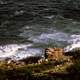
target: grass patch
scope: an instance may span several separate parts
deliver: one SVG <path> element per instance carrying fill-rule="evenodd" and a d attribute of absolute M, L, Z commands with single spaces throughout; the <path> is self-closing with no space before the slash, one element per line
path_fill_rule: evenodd
<path fill-rule="evenodd" d="M 0 80 L 4 80 L 8 78 L 10 80 L 18 80 L 16 79 L 22 80 L 26 80 L 26 78 L 32 78 L 33 76 L 36 77 L 40 77 L 44 76 L 47 77 L 49 73 L 61 73 L 66 72 L 66 68 L 69 66 L 70 62 L 69 63 L 64 60 L 61 60 L 57 61 L 50 61 L 46 62 L 44 61 L 43 63 L 39 64 L 34 63 L 30 64 L 24 64 L 20 63 L 22 64 L 18 64 L 15 62 L 8 63 L 5 61 L 1 61 L 0 64 Z"/>

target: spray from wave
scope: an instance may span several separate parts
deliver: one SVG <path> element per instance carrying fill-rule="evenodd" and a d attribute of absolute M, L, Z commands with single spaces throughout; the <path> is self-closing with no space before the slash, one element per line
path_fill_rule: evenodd
<path fill-rule="evenodd" d="M 11 58 L 13 60 L 18 60 L 32 56 L 42 56 L 43 54 L 43 50 L 42 50 L 38 48 L 31 48 L 32 44 L 7 44 L 9 45 L 0 46 L 0 61 L 1 59 L 4 60 L 6 58 Z"/>
<path fill-rule="evenodd" d="M 54 44 L 54 40 L 61 43 L 62 42 L 68 43 L 67 44 L 67 46 L 64 47 L 64 52 L 68 52 L 71 51 L 76 48 L 80 48 L 80 35 L 72 34 L 74 35 L 69 35 L 65 33 L 61 32 L 55 32 L 57 33 L 45 34 L 45 33 L 38 36 L 32 37 L 28 39 L 31 40 L 35 43 L 40 43 L 45 44 L 50 42 L 50 40 L 53 41 Z M 63 43 L 62 45 L 64 45 Z M 68 44 L 69 44 L 70 45 L 68 45 Z"/>
<path fill-rule="evenodd" d="M 80 35 L 77 35 L 75 34 L 70 36 L 71 40 L 70 38 L 69 43 L 72 44 L 64 48 L 64 51 L 67 52 L 71 51 L 76 48 L 80 48 Z"/>
<path fill-rule="evenodd" d="M 33 42 L 33 44 L 13 44 L 1 45 L 0 48 L 0 58 L 4 58 L 8 57 L 14 60 L 18 60 L 32 56 L 42 56 L 44 53 L 42 49 L 40 48 L 35 48 L 31 47 L 34 46 L 36 42 L 38 44 L 39 43 L 46 44 L 44 43 L 49 43 L 50 40 L 53 41 L 55 40 L 60 42 L 63 41 L 61 42 L 65 42 L 71 45 L 67 45 L 67 48 L 65 45 L 64 50 L 64 52 L 68 52 L 74 49 L 75 48 L 79 48 L 80 46 L 80 35 L 75 35 L 77 34 L 71 35 L 67 35 L 66 33 L 60 32 L 56 32 L 54 33 L 46 33 L 48 34 L 45 33 L 38 36 L 34 36 L 29 38 L 29 40 L 32 40 Z"/>

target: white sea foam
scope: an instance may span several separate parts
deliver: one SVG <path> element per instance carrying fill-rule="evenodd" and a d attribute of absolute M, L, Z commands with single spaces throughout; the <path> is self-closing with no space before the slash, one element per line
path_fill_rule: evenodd
<path fill-rule="evenodd" d="M 43 50 L 38 48 L 31 48 L 32 44 L 18 44 L 20 45 L 16 44 L 10 44 L 8 45 L 0 46 L 0 61 L 2 58 L 2 60 L 8 57 L 9 58 L 11 58 L 13 60 L 18 60 L 32 56 L 42 56 L 43 54 Z"/>
<path fill-rule="evenodd" d="M 63 49 L 65 50 L 63 51 L 67 52 L 71 51 L 76 48 L 80 48 L 80 35 L 78 35 L 75 34 L 70 36 L 71 38 L 69 41 L 70 45 L 69 45 Z"/>
<path fill-rule="evenodd" d="M 33 44 L 23 45 L 25 44 L 18 44 L 20 45 L 16 44 L 8 44 L 10 45 L 6 45 L 0 46 L 0 57 L 9 57 L 13 55 L 17 55 L 16 54 L 19 49 L 25 49 Z"/>
<path fill-rule="evenodd" d="M 50 15 L 52 16 L 43 16 L 46 18 L 50 19 L 54 18 L 54 15 Z"/>
<path fill-rule="evenodd" d="M 25 58 L 32 56 L 42 56 L 42 54 L 44 54 L 42 49 L 38 48 L 30 48 L 34 45 L 32 44 L 9 44 L 7 45 L 1 45 L 0 48 L 0 58 L 4 58 L 7 57 L 11 58 L 15 60 L 17 60 Z M 47 43 L 51 38 L 52 42 L 54 40 L 59 41 L 63 41 L 64 42 L 65 41 L 71 45 L 68 45 L 68 46 L 64 48 L 64 52 L 68 52 L 74 49 L 75 48 L 79 48 L 80 46 L 80 35 L 75 35 L 77 34 L 73 35 L 68 35 L 65 33 L 60 32 L 56 32 L 54 33 L 44 33 L 38 36 L 34 36 L 29 38 L 31 40 L 35 43 Z"/>
<path fill-rule="evenodd" d="M 65 42 L 70 45 L 68 45 L 68 46 L 64 48 L 64 52 L 68 52 L 76 48 L 79 48 L 80 46 L 80 35 L 72 34 L 74 35 L 69 35 L 65 33 L 61 32 L 57 32 L 53 33 L 49 33 L 51 34 L 47 33 L 44 33 L 38 36 L 33 36 L 30 38 L 28 39 L 31 40 L 35 43 L 45 43 L 45 44 L 50 42 L 50 40 L 52 41 L 56 40 L 54 41 L 60 41 Z"/>
<path fill-rule="evenodd" d="M 76 44 L 72 44 L 68 46 L 65 48 L 64 49 L 65 52 L 67 52 L 71 51 L 76 48 L 80 48 L 80 42 Z"/>
<path fill-rule="evenodd" d="M 18 60 L 32 56 L 42 56 L 43 54 L 43 50 L 38 48 L 28 48 L 26 49 L 21 51 L 17 51 L 16 57 L 15 55 L 16 60 Z M 12 56 L 12 58 L 13 58 L 13 57 Z"/>
<path fill-rule="evenodd" d="M 41 35 L 35 36 L 30 37 L 29 40 L 33 41 L 35 43 L 47 43 L 51 40 L 54 41 L 52 40 L 59 41 L 68 41 L 69 40 L 69 36 L 67 34 L 60 32 L 57 32 L 53 33 L 42 33 Z"/>

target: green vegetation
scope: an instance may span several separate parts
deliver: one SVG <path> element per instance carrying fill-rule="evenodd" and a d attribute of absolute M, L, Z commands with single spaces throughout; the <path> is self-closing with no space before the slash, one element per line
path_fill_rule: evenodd
<path fill-rule="evenodd" d="M 70 66 L 69 65 L 69 63 L 68 65 L 66 60 L 61 61 L 63 60 L 58 60 L 60 61 L 55 61 L 57 62 L 53 61 L 44 62 L 40 64 L 36 63 L 28 64 L 23 63 L 25 64 L 21 63 L 17 64 L 16 62 L 12 62 L 8 63 L 7 61 L 1 61 L 0 64 L 0 80 L 7 80 L 5 79 L 11 80 L 15 80 L 13 79 L 17 80 L 17 79 L 21 80 L 25 80 L 26 78 L 29 79 L 34 78 L 35 80 L 35 77 L 39 78 L 45 76 L 43 77 L 47 77 L 45 78 L 49 77 L 49 74 L 52 73 L 62 73 L 66 71 L 66 67 Z"/>
<path fill-rule="evenodd" d="M 13 79 L 18 80 L 16 79 L 21 80 L 27 80 L 25 79 L 29 80 L 31 79 L 35 80 L 35 79 L 37 80 L 42 79 L 46 80 L 47 79 L 51 80 L 56 79 L 60 79 L 62 80 L 64 77 L 64 80 L 66 76 L 68 80 L 70 80 L 72 78 L 70 74 L 72 74 L 72 76 L 73 76 L 75 80 L 78 78 L 79 78 L 80 70 L 80 57 L 79 59 L 80 55 L 80 50 L 75 51 L 74 49 L 74 51 L 69 53 L 70 55 L 71 56 L 67 55 L 69 56 L 64 56 L 63 59 L 56 61 L 49 61 L 47 62 L 45 61 L 40 64 L 36 63 L 27 64 L 22 62 L 19 63 L 15 62 L 11 61 L 13 62 L 1 61 L 0 64 L 0 80 L 7 80 L 5 79 L 10 80 L 15 80 Z M 54 76 L 56 75 L 57 77 Z"/>
<path fill-rule="evenodd" d="M 68 68 L 67 67 L 68 72 L 73 73 L 78 73 L 79 75 L 80 71 L 80 49 L 78 48 L 76 49 L 74 49 L 71 53 L 72 57 L 73 55 L 72 62 L 73 60 L 73 65 Z"/>
<path fill-rule="evenodd" d="M 34 79 L 38 80 L 42 79 L 46 80 L 47 79 L 51 80 L 56 79 L 60 79 L 62 80 L 64 77 L 64 80 L 66 76 L 68 79 L 69 80 L 72 78 L 74 78 L 74 80 L 76 80 L 80 78 L 79 76 L 80 74 L 80 50 L 78 49 L 76 50 L 71 51 L 73 52 L 68 52 L 70 53 L 66 56 L 63 56 L 63 59 L 56 61 L 47 61 L 47 62 L 45 61 L 40 64 L 36 63 L 32 63 L 28 64 L 23 62 L 25 61 L 21 62 L 17 63 L 18 62 L 10 61 L 12 62 L 6 61 L 1 61 L 0 64 L 0 80 L 7 80 L 5 79 L 10 80 L 15 80 L 13 79 L 18 80 L 27 80 L 25 79 L 30 80 L 30 79 L 32 80 L 36 80 Z M 56 76 L 58 77 L 55 77 Z"/>

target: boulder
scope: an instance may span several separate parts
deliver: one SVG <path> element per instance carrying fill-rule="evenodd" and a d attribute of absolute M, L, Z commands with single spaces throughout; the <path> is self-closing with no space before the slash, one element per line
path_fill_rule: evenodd
<path fill-rule="evenodd" d="M 58 60 L 62 58 L 63 56 L 63 49 L 61 48 L 46 48 L 45 51 L 45 58 L 49 60 Z"/>

